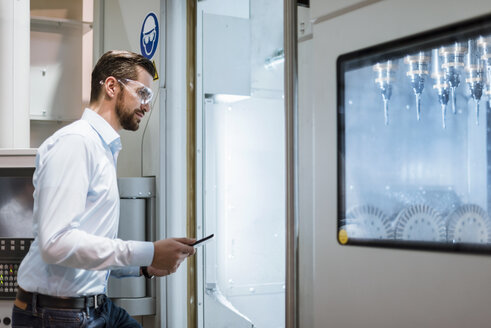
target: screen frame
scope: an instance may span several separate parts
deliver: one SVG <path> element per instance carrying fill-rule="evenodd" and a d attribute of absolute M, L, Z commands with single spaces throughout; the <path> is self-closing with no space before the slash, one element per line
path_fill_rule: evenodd
<path fill-rule="evenodd" d="M 413 35 L 354 51 L 338 56 L 336 63 L 337 95 L 337 105 L 336 109 L 337 125 L 337 221 L 336 238 L 339 245 L 346 246 L 362 246 L 430 251 L 455 252 L 461 252 L 479 254 L 491 254 L 491 244 L 462 243 L 414 241 L 353 238 L 346 238 L 341 233 L 342 221 L 346 218 L 347 208 L 346 204 L 345 139 L 346 135 L 345 120 L 345 106 L 344 99 L 345 87 L 344 72 L 389 60 L 402 58 L 409 53 L 416 52 L 426 48 L 433 48 L 453 42 L 459 42 L 476 37 L 482 34 L 491 36 L 491 15 L 485 15 L 480 17 L 445 26 Z M 488 130 L 491 125 L 491 116 L 488 103 L 486 107 Z M 491 194 L 491 174 L 488 174 L 488 194 Z M 487 159 L 489 164 L 491 161 L 491 151 L 488 150 Z M 488 131 L 488 141 L 491 135 Z"/>

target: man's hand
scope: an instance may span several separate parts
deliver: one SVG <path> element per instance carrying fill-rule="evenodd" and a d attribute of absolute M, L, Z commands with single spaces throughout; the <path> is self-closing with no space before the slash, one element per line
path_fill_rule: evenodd
<path fill-rule="evenodd" d="M 170 238 L 162 240 L 154 242 L 154 255 L 152 263 L 148 268 L 148 272 L 157 276 L 164 276 L 176 272 L 179 266 L 187 257 L 195 254 L 195 248 L 189 245 L 195 242 L 195 239 L 183 238 Z"/>
<path fill-rule="evenodd" d="M 157 269 L 151 266 L 148 266 L 147 269 L 148 274 L 152 276 L 159 277 L 161 277 L 166 276 L 170 274 L 170 271 L 168 270 Z"/>

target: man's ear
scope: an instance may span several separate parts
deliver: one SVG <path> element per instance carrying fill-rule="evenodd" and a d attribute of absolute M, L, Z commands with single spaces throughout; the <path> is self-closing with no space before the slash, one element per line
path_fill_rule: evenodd
<path fill-rule="evenodd" d="M 107 97 L 110 99 L 112 99 L 118 94 L 119 90 L 119 84 L 116 78 L 109 76 L 105 81 L 102 87 L 103 87 L 104 93 L 106 98 Z"/>

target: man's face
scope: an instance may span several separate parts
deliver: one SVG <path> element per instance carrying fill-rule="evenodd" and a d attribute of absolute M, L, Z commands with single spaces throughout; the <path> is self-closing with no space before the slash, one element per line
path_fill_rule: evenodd
<path fill-rule="evenodd" d="M 117 99 L 116 106 L 116 113 L 119 119 L 120 124 L 123 129 L 134 131 L 138 130 L 140 123 L 144 116 L 150 109 L 150 103 L 142 104 L 142 100 L 140 96 L 142 89 L 146 87 L 150 88 L 152 78 L 150 74 L 143 69 L 138 68 L 138 79 L 134 81 L 130 80 L 125 81 Z"/>

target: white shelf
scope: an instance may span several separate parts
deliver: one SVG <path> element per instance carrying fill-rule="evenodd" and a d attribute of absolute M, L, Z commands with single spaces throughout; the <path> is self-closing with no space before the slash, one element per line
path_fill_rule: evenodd
<path fill-rule="evenodd" d="M 67 28 L 78 29 L 82 29 L 84 33 L 92 29 L 93 22 L 88 22 L 68 19 L 60 18 L 49 17 L 35 16 L 31 16 L 31 29 L 35 30 L 48 28 L 51 29 L 62 29 Z"/>
<path fill-rule="evenodd" d="M 33 148 L 27 148 L 23 149 L 0 149 L 0 168 L 30 168 L 35 167 L 35 161 L 37 149 Z"/>
<path fill-rule="evenodd" d="M 66 122 L 70 123 L 75 121 L 79 119 L 80 118 L 72 118 L 74 119 L 68 118 L 61 118 L 57 119 L 57 118 L 50 117 L 39 115 L 30 115 L 30 121 L 43 122 Z"/>

